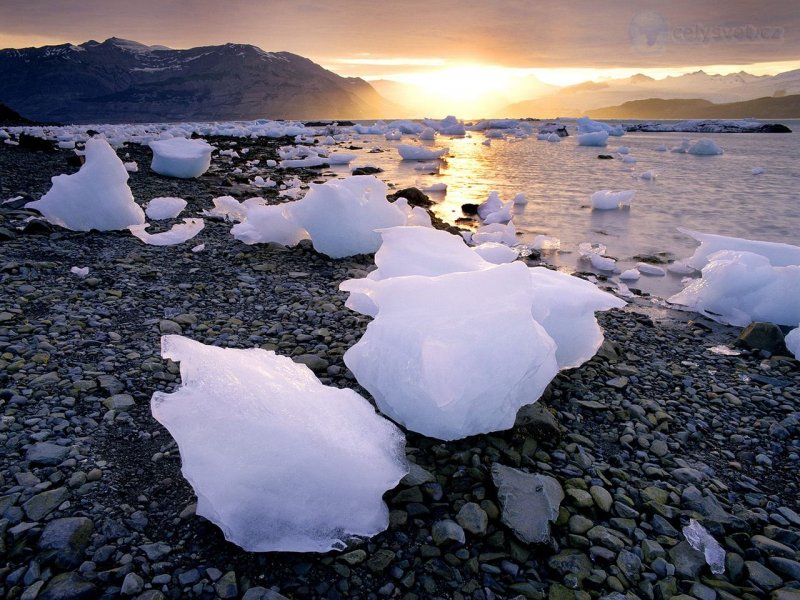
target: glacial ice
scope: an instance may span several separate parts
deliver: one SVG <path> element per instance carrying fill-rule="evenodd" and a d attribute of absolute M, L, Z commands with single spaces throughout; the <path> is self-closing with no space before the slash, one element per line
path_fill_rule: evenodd
<path fill-rule="evenodd" d="M 523 193 L 517 193 L 513 199 L 513 204 L 516 206 L 521 206 L 525 205 L 529 202 L 528 201 L 525 194 Z"/>
<path fill-rule="evenodd" d="M 418 139 L 426 141 L 431 141 L 435 140 L 436 135 L 436 131 L 431 127 L 427 127 L 419 133 Z"/>
<path fill-rule="evenodd" d="M 446 155 L 450 151 L 447 147 L 436 150 L 429 149 L 424 147 L 405 144 L 399 144 L 395 147 L 403 160 L 413 160 L 417 161 L 422 160 L 431 160 L 440 158 Z"/>
<path fill-rule="evenodd" d="M 51 223 L 76 231 L 104 230 L 121 230 L 130 226 L 144 223 L 145 217 L 143 210 L 135 201 L 127 183 L 129 176 L 121 161 L 106 140 L 99 138 L 86 140 L 85 163 L 78 172 L 70 175 L 62 174 L 52 178 L 52 188 L 39 200 L 27 203 L 25 207 L 37 210 Z"/>
<path fill-rule="evenodd" d="M 152 220 L 159 220 L 175 218 L 184 210 L 187 205 L 187 201 L 181 198 L 171 197 L 158 197 L 151 199 L 145 210 L 147 217 Z"/>
<path fill-rule="evenodd" d="M 204 227 L 204 223 L 203 219 L 197 218 L 184 218 L 182 223 L 173 225 L 170 230 L 161 233 L 151 234 L 146 231 L 150 224 L 133 225 L 127 228 L 133 235 L 148 245 L 163 246 L 177 245 L 195 237 Z"/>
<path fill-rule="evenodd" d="M 193 178 L 198 177 L 207 171 L 210 165 L 211 157 L 214 147 L 200 139 L 190 139 L 179 137 L 169 139 L 152 141 L 149 145 L 153 152 L 153 157 L 151 165 L 152 170 L 162 175 L 180 178 Z"/>
<path fill-rule="evenodd" d="M 684 228 L 678 228 L 679 231 L 695 239 L 701 244 L 687 261 L 688 265 L 696 269 L 701 269 L 707 264 L 709 256 L 721 250 L 729 250 L 750 252 L 765 256 L 773 266 L 779 266 L 800 265 L 800 247 L 789 244 L 754 240 L 704 233 Z"/>
<path fill-rule="evenodd" d="M 619 274 L 619 279 L 623 281 L 637 281 L 640 277 L 640 271 L 635 268 L 631 268 L 633 269 L 628 269 Z"/>
<path fill-rule="evenodd" d="M 495 264 L 502 264 L 512 262 L 518 258 L 519 254 L 514 250 L 510 248 L 506 245 L 494 242 L 487 242 L 474 247 L 473 250 L 482 258 L 488 262 Z"/>
<path fill-rule="evenodd" d="M 478 217 L 483 221 L 492 213 L 502 210 L 504 208 L 504 204 L 500 198 L 497 191 L 492 191 L 484 202 L 479 205 L 477 209 Z"/>
<path fill-rule="evenodd" d="M 784 342 L 788 350 L 793 354 L 796 359 L 800 360 L 800 325 L 793 329 L 786 334 Z"/>
<path fill-rule="evenodd" d="M 621 136 L 625 133 L 624 128 L 620 125 L 610 125 L 606 123 L 598 121 L 595 121 L 587 117 L 579 117 L 576 122 L 576 129 L 579 134 L 584 134 L 598 132 L 605 132 L 612 136 Z"/>
<path fill-rule="evenodd" d="M 609 134 L 607 131 L 596 131 L 594 132 L 584 133 L 577 136 L 578 145 L 583 146 L 589 146 L 604 147 L 607 145 Z"/>
<path fill-rule="evenodd" d="M 452 273 L 435 277 L 413 276 L 391 278 L 372 282 L 369 297 L 379 311 L 361 340 L 345 353 L 344 360 L 361 385 L 373 395 L 381 412 L 412 430 L 438 439 L 451 440 L 512 427 L 519 407 L 537 401 L 558 369 L 555 356 L 555 343 L 531 315 L 532 292 L 527 266 L 516 262 L 478 271 Z M 341 289 L 348 289 L 345 281 Z"/>
<path fill-rule="evenodd" d="M 707 138 L 702 138 L 689 147 L 687 151 L 689 154 L 696 155 L 719 155 L 723 154 L 723 150 L 712 140 Z"/>
<path fill-rule="evenodd" d="M 477 245 L 487 242 L 496 242 L 512 246 L 518 243 L 516 235 L 516 228 L 512 220 L 505 224 L 499 223 L 494 223 L 481 226 L 471 236 L 472 242 Z"/>
<path fill-rule="evenodd" d="M 648 263 L 642 262 L 636 263 L 636 268 L 639 272 L 647 275 L 656 276 L 666 276 L 666 270 L 659 266 Z"/>
<path fill-rule="evenodd" d="M 70 268 L 70 273 L 71 273 L 82 279 L 88 276 L 90 270 L 89 267 L 80 267 L 74 266 Z"/>
<path fill-rule="evenodd" d="M 308 233 L 296 223 L 294 216 L 287 204 L 282 205 L 262 205 L 249 207 L 243 220 L 232 227 L 231 232 L 234 238 L 250 245 L 258 243 L 275 243 L 292 246 L 309 237 Z"/>
<path fill-rule="evenodd" d="M 630 206 L 637 190 L 616 191 L 606 190 L 602 190 L 592 194 L 591 199 L 591 205 L 594 210 L 605 210 L 621 208 Z"/>
<path fill-rule="evenodd" d="M 705 561 L 711 567 L 711 572 L 715 575 L 722 575 L 725 571 L 725 551 L 719 543 L 708 532 L 703 526 L 694 519 L 690 519 L 688 526 L 683 527 L 682 531 L 689 545 L 696 550 L 703 553 Z"/>
<path fill-rule="evenodd" d="M 156 392 L 151 401 L 153 416 L 167 428 L 179 446 L 185 476 L 197 495 L 197 513 L 218 525 L 227 539 L 248 551 L 324 552 L 343 549 L 348 538 L 373 536 L 388 527 L 388 511 L 381 494 L 394 487 L 408 471 L 404 453 L 405 439 L 396 426 L 377 415 L 369 403 L 352 390 L 324 386 L 307 367 L 262 349 L 247 350 L 211 347 L 181 336 L 171 335 L 162 337 L 162 356 L 180 363 L 182 386 L 172 394 Z"/>
<path fill-rule="evenodd" d="M 382 239 L 375 229 L 404 225 L 407 217 L 401 208 L 390 203 L 386 198 L 388 188 L 385 183 L 370 174 L 329 181 L 323 184 L 310 184 L 310 189 L 302 199 L 290 205 L 289 209 L 298 225 L 307 231 L 316 250 L 333 258 L 376 252 Z"/>
<path fill-rule="evenodd" d="M 710 255 L 707 263 L 702 269 L 702 278 L 692 281 L 679 293 L 669 298 L 669 302 L 687 306 L 717 321 L 737 326 L 745 326 L 754 321 L 762 321 L 791 326 L 800 321 L 800 265 L 772 266 L 767 257 L 752 252 L 723 250 Z"/>

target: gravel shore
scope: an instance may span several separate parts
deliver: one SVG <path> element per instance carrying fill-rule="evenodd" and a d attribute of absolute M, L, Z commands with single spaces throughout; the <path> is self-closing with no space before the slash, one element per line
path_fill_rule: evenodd
<path fill-rule="evenodd" d="M 219 529 L 194 514 L 194 493 L 181 475 L 177 446 L 150 414 L 149 399 L 156 390 L 171 392 L 180 384 L 177 365 L 160 357 L 160 335 L 177 332 L 209 345 L 273 349 L 311 367 L 325 384 L 360 390 L 341 357 L 361 336 L 369 320 L 345 308 L 339 283 L 372 267 L 371 255 L 335 261 L 313 251 L 308 242 L 289 249 L 273 245 L 247 246 L 231 238 L 229 224 L 209 220 L 196 239 L 176 247 L 147 246 L 126 232 L 79 233 L 22 222 L 32 214 L 14 204 L 0 206 L 0 544 L 0 596 L 11 599 L 160 598 L 399 598 L 406 599 L 595 598 L 800 599 L 800 371 L 795 360 L 750 349 L 731 356 L 708 350 L 719 345 L 733 346 L 740 330 L 635 298 L 625 309 L 599 315 L 607 339 L 598 355 L 582 367 L 559 375 L 538 404 L 522 409 L 513 430 L 446 443 L 409 432 L 406 454 L 417 467 L 385 498 L 391 510 L 389 530 L 334 554 L 247 553 L 224 540 Z M 184 217 L 211 207 L 211 198 L 228 194 L 240 199 L 264 194 L 230 173 L 234 159 L 215 157 L 211 172 L 195 180 L 173 180 L 150 172 L 148 148 L 132 145 L 117 153 L 140 164 L 129 183 L 140 204 L 156 196 L 179 196 L 189 201 Z M 545 504 L 526 504 L 522 523 L 508 521 L 509 498 L 498 499 L 497 464 L 554 478 L 564 495 L 548 542 L 527 543 L 522 526 L 540 523 Z M 22 194 L 36 200 L 49 188 L 52 175 L 78 170 L 66 162 L 72 151 L 42 152 L 0 144 L 0 200 Z M 725 574 L 713 575 L 702 554 L 691 548 L 680 531 L 692 517 L 701 523 L 727 551 Z M 248 160 L 276 158 L 277 141 L 248 141 Z M 324 180 L 319 171 L 285 172 L 287 179 Z M 86 279 L 69 273 L 72 266 L 90 267 Z M 231 140 L 210 140 L 224 148 Z"/>

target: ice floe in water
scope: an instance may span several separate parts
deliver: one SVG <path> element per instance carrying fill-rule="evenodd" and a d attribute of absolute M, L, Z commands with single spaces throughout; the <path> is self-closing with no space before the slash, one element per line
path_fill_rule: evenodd
<path fill-rule="evenodd" d="M 800 246 L 781 243 L 753 240 L 699 232 L 683 228 L 678 228 L 679 231 L 695 239 L 700 245 L 686 262 L 690 266 L 696 269 L 701 269 L 707 264 L 709 256 L 721 250 L 730 250 L 750 252 L 765 256 L 773 266 L 800 265 Z"/>
<path fill-rule="evenodd" d="M 203 219 L 197 218 L 185 218 L 182 223 L 173 225 L 171 229 L 165 232 L 153 234 L 148 233 L 146 230 L 150 224 L 134 225 L 128 228 L 133 235 L 148 245 L 162 246 L 177 245 L 195 237 L 204 227 L 204 223 Z"/>
<path fill-rule="evenodd" d="M 144 211 L 149 219 L 156 220 L 175 218 L 184 210 L 187 205 L 187 201 L 181 198 L 173 197 L 159 197 L 151 199 Z"/>
<path fill-rule="evenodd" d="M 708 256 L 708 262 L 702 269 L 702 278 L 692 281 L 679 293 L 669 298 L 670 302 L 687 306 L 717 321 L 737 326 L 744 326 L 754 321 L 763 321 L 792 326 L 800 321 L 800 265 L 773 266 L 767 257 L 752 252 L 723 250 Z"/>
<path fill-rule="evenodd" d="M 708 532 L 703 526 L 694 519 L 690 519 L 688 526 L 683 527 L 682 531 L 689 545 L 696 550 L 703 553 L 706 563 L 710 566 L 711 570 L 714 575 L 722 575 L 725 571 L 725 560 L 726 552 L 718 542 Z"/>
<path fill-rule="evenodd" d="M 702 138 L 690 146 L 687 150 L 688 154 L 699 155 L 719 155 L 723 154 L 723 150 L 712 140 L 707 138 Z"/>
<path fill-rule="evenodd" d="M 343 549 L 348 538 L 373 536 L 388 527 L 388 510 L 381 497 L 407 473 L 403 435 L 393 424 L 377 415 L 371 405 L 354 391 L 324 386 L 307 367 L 267 350 L 216 348 L 176 335 L 162 337 L 162 356 L 180 363 L 182 386 L 171 394 L 156 391 L 151 402 L 153 416 L 168 429 L 180 448 L 183 473 L 197 494 L 197 513 L 218 525 L 228 540 L 249 551 L 323 552 Z"/>
<path fill-rule="evenodd" d="M 578 145 L 583 146 L 588 146 L 605 147 L 607 144 L 609 135 L 607 131 L 596 131 L 579 134 L 577 136 Z"/>
<path fill-rule="evenodd" d="M 144 223 L 146 215 L 135 201 L 127 183 L 129 176 L 123 164 L 106 140 L 98 138 L 87 139 L 85 152 L 86 162 L 77 173 L 69 175 L 64 174 L 53 177 L 51 189 L 39 200 L 27 203 L 25 207 L 37 210 L 51 223 L 73 230 L 81 231 L 98 230 L 119 230 Z"/>
<path fill-rule="evenodd" d="M 591 199 L 591 205 L 594 210 L 606 210 L 630 207 L 637 190 L 616 191 L 606 190 L 602 190 L 592 194 Z"/>
<path fill-rule="evenodd" d="M 211 157 L 214 147 L 200 139 L 190 139 L 177 137 L 169 139 L 149 142 L 153 153 L 151 169 L 159 174 L 178 178 L 195 178 L 206 172 L 210 165 Z"/>
<path fill-rule="evenodd" d="M 623 136 L 625 132 L 624 128 L 620 125 L 611 125 L 607 123 L 599 121 L 595 121 L 587 117 L 579 117 L 576 122 L 576 129 L 579 134 L 584 134 L 598 132 L 605 132 L 609 135 L 614 136 Z"/>
<path fill-rule="evenodd" d="M 443 157 L 449 152 L 449 148 L 445 147 L 437 150 L 430 149 L 424 147 L 405 144 L 399 144 L 395 147 L 403 160 L 431 160 Z"/>

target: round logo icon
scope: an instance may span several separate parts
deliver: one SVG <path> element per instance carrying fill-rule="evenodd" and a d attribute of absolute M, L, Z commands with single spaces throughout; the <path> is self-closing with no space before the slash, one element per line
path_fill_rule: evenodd
<path fill-rule="evenodd" d="M 629 35 L 632 49 L 636 52 L 649 55 L 660 54 L 664 52 L 666 46 L 669 30 L 666 19 L 661 15 L 655 12 L 648 11 L 636 14 L 631 20 L 629 26 Z"/>

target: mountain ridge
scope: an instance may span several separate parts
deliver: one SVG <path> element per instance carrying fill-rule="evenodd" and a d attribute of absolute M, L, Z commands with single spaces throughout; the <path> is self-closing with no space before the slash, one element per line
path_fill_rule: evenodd
<path fill-rule="evenodd" d="M 30 48 L 0 50 L 0 102 L 33 120 L 65 122 L 121 122 L 274 119 L 336 119 L 369 118 L 392 112 L 394 105 L 383 98 L 363 79 L 340 77 L 304 57 L 287 52 L 267 52 L 255 46 L 235 43 L 178 50 L 110 37 L 102 42 L 90 40 L 79 45 L 68 44 Z"/>
<path fill-rule="evenodd" d="M 800 118 L 800 95 L 790 95 L 778 97 L 765 97 L 746 101 L 730 103 L 715 103 L 702 99 L 662 99 L 658 98 L 630 101 L 618 106 L 606 107 L 588 111 L 588 116 L 599 119 L 730 119 L 753 118 L 765 119 L 778 118 Z"/>

